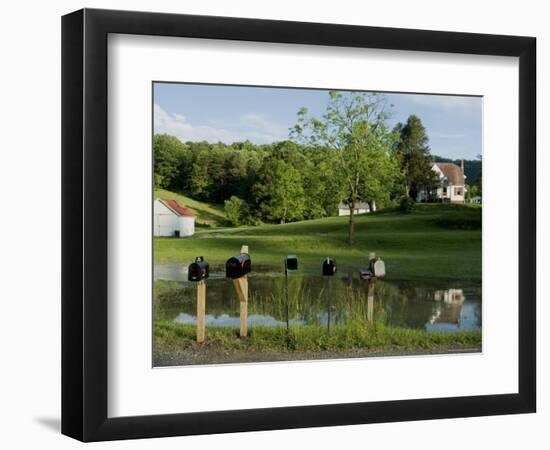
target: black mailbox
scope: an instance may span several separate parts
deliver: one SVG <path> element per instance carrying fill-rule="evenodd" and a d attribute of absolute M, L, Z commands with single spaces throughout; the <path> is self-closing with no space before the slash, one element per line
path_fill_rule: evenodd
<path fill-rule="evenodd" d="M 235 279 L 243 276 L 247 274 L 251 271 L 251 260 L 249 255 L 245 254 L 240 254 L 242 255 L 232 257 L 227 260 L 226 265 L 226 277 Z"/>
<path fill-rule="evenodd" d="M 286 270 L 290 272 L 294 272 L 298 270 L 298 260 L 296 255 L 288 255 L 285 259 L 285 264 Z"/>
<path fill-rule="evenodd" d="M 209 265 L 202 256 L 196 258 L 195 262 L 191 263 L 188 268 L 188 281 L 200 281 L 205 279 L 209 277 Z"/>
<path fill-rule="evenodd" d="M 337 269 L 337 267 L 335 259 L 328 257 L 324 260 L 322 267 L 322 272 L 323 276 L 332 276 L 336 273 Z"/>

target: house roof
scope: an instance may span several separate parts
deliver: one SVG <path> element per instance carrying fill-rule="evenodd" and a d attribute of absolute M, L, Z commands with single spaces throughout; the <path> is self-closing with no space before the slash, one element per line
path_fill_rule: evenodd
<path fill-rule="evenodd" d="M 465 183 L 464 179 L 465 179 L 463 171 L 460 166 L 453 163 L 446 163 L 438 162 L 434 164 L 441 170 L 441 171 L 445 177 L 446 177 L 450 184 L 457 185 L 464 185 Z"/>
<path fill-rule="evenodd" d="M 355 205 L 355 209 L 369 209 L 369 206 L 367 202 L 356 202 Z M 349 204 L 346 202 L 340 202 L 338 206 L 339 209 L 349 209 Z"/>
<path fill-rule="evenodd" d="M 184 207 L 176 200 L 168 199 L 159 199 L 162 203 L 178 216 L 193 217 L 194 217 L 194 214 L 192 210 Z"/>

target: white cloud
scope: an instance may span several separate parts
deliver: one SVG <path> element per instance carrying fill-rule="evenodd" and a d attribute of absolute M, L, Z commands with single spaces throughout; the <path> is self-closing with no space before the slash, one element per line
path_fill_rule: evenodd
<path fill-rule="evenodd" d="M 261 144 L 287 139 L 288 135 L 287 128 L 275 123 L 266 116 L 261 114 L 249 113 L 239 116 L 231 123 L 220 126 L 197 125 L 190 123 L 186 117 L 180 114 L 167 112 L 159 104 L 154 104 L 154 132 L 160 134 L 166 133 L 177 137 L 182 141 L 205 141 L 213 143 L 218 142 L 230 143 L 248 140 Z"/>
<path fill-rule="evenodd" d="M 240 119 L 241 125 L 248 129 L 248 132 L 260 139 L 270 142 L 284 140 L 288 138 L 288 128 L 280 125 L 271 120 L 264 114 L 249 113 L 241 116 Z"/>
<path fill-rule="evenodd" d="M 160 134 L 167 134 L 175 136 L 182 141 L 192 141 L 225 142 L 230 143 L 239 141 L 242 139 L 240 135 L 229 130 L 201 125 L 194 125 L 188 122 L 185 116 L 178 114 L 168 112 L 163 109 L 156 103 L 154 106 L 154 132 Z"/>

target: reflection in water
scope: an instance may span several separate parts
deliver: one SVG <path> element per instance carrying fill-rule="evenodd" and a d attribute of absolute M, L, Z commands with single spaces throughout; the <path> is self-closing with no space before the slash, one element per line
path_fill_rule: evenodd
<path fill-rule="evenodd" d="M 458 286 L 451 283 L 433 283 L 402 281 L 376 281 L 374 295 L 369 295 L 368 282 L 351 273 L 332 277 L 298 274 L 292 274 L 288 280 L 288 302 L 285 293 L 284 275 L 279 273 L 261 273 L 254 271 L 249 278 L 249 326 L 284 327 L 288 323 L 289 327 L 310 324 L 325 326 L 330 333 L 331 327 L 348 323 L 357 320 L 374 320 L 401 327 L 452 332 L 463 330 L 477 330 L 481 328 L 481 286 L 477 284 L 465 284 Z M 171 267 L 156 264 L 154 277 L 158 280 L 173 280 L 177 282 L 168 283 L 160 281 L 156 283 L 155 318 L 162 320 L 172 320 L 180 323 L 195 324 L 196 310 L 196 284 L 188 282 L 181 266 Z M 213 276 L 207 281 L 206 326 L 239 326 L 239 302 L 231 281 L 222 277 Z"/>
<path fill-rule="evenodd" d="M 435 302 L 439 302 L 435 308 L 435 310 L 429 320 L 429 325 L 442 324 L 456 324 L 457 328 L 460 328 L 462 310 L 465 299 L 463 289 L 448 289 L 446 290 L 439 290 L 435 291 L 434 298 Z"/>
<path fill-rule="evenodd" d="M 240 324 L 240 320 L 239 316 L 231 316 L 228 314 L 221 314 L 217 316 L 206 314 L 206 326 L 211 326 L 234 327 L 239 328 Z M 286 321 L 281 321 L 269 316 L 253 314 L 248 316 L 248 326 L 255 326 L 280 327 L 286 326 Z M 180 313 L 174 320 L 175 322 L 185 324 L 196 324 L 196 316 L 185 313 Z M 289 326 L 304 325 L 304 321 L 296 319 L 291 319 L 289 322 Z"/>

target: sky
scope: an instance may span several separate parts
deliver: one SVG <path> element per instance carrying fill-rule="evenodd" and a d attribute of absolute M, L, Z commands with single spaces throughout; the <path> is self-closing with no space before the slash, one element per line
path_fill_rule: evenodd
<path fill-rule="evenodd" d="M 320 117 L 325 111 L 328 101 L 328 90 L 298 89 L 171 83 L 154 83 L 154 133 L 174 135 L 183 141 L 200 141 L 232 143 L 248 140 L 256 144 L 264 144 L 288 139 L 289 128 L 295 125 L 298 111 L 301 107 L 306 107 L 310 115 Z M 392 128 L 398 122 L 404 123 L 409 115 L 414 114 L 419 117 L 426 128 L 431 154 L 454 159 L 476 159 L 482 152 L 482 97 L 392 93 L 386 93 L 388 103 L 394 106 L 390 108 L 391 116 L 387 124 Z"/>

